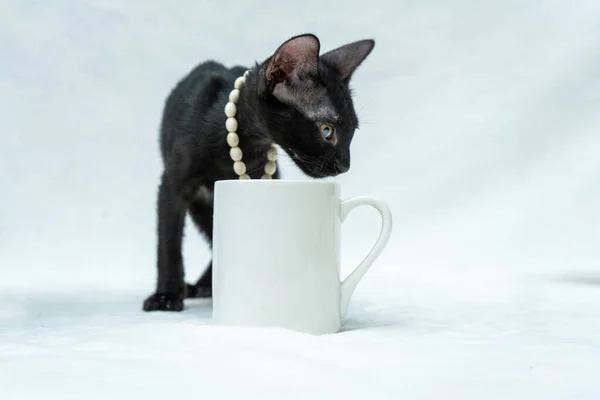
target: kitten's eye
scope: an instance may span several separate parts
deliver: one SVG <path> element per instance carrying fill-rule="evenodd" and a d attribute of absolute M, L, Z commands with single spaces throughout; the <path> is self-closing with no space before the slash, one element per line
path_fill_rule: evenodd
<path fill-rule="evenodd" d="M 321 124 L 320 126 L 320 130 L 325 139 L 330 139 L 332 136 L 334 132 L 334 128 L 330 125 L 326 124 Z"/>

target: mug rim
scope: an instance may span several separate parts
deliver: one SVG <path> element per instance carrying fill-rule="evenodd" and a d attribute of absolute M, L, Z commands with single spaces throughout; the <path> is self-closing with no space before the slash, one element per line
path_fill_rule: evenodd
<path fill-rule="evenodd" d="M 222 180 L 215 181 L 215 189 L 217 186 L 236 185 L 299 185 L 322 186 L 340 186 L 339 182 L 336 181 L 314 180 L 286 179 L 226 179 Z"/>

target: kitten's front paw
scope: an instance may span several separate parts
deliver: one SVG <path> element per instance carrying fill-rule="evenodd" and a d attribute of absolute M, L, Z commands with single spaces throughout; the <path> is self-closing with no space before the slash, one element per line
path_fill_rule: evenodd
<path fill-rule="evenodd" d="M 143 311 L 182 311 L 184 307 L 182 295 L 178 293 L 155 293 L 150 296 L 144 301 L 143 306 Z"/>

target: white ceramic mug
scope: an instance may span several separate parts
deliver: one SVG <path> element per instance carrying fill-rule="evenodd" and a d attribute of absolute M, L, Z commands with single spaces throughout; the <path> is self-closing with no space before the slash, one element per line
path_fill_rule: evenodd
<path fill-rule="evenodd" d="M 387 244 L 392 228 L 392 216 L 389 208 L 383 201 L 370 197 L 357 197 L 346 200 L 340 200 L 340 184 L 328 181 L 254 180 L 226 180 L 216 182 L 214 196 L 213 261 L 213 324 L 264 327 L 279 327 L 312 334 L 337 333 L 351 297 L 357 285 Z M 359 266 L 342 282 L 340 276 L 340 227 L 351 210 L 362 205 L 372 206 L 381 213 L 382 223 L 381 232 L 375 244 Z"/>

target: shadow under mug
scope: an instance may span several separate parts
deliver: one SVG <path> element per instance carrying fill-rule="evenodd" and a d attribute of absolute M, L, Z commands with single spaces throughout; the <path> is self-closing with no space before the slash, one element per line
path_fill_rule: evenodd
<path fill-rule="evenodd" d="M 335 333 L 339 331 L 351 297 L 357 285 L 387 244 L 392 228 L 392 216 L 387 204 L 376 198 L 364 196 L 341 200 L 338 182 L 322 181 L 263 180 L 224 180 L 215 183 L 213 226 L 213 324 L 264 327 L 278 327 L 311 334 Z M 363 260 L 344 281 L 340 277 L 340 228 L 351 210 L 360 206 L 371 206 L 380 212 L 382 222 L 380 234 L 375 244 Z"/>

